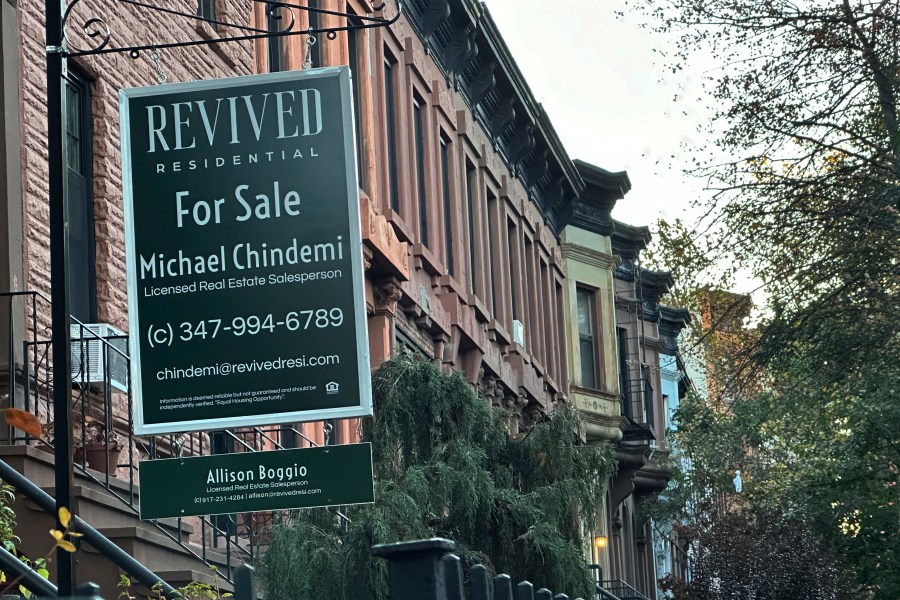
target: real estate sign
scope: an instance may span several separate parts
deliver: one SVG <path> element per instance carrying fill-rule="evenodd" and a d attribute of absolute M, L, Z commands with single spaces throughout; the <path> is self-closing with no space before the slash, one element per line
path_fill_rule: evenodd
<path fill-rule="evenodd" d="M 148 434 L 371 415 L 371 396 L 363 282 L 362 254 L 349 69 L 339 67 L 123 90 L 120 95 L 129 308 L 129 332 L 136 433 Z"/>
<path fill-rule="evenodd" d="M 141 461 L 139 465 L 141 487 L 140 504 L 141 520 L 161 518 L 372 503 L 374 499 L 371 443 L 259 452 L 243 452 L 231 454 Z"/>

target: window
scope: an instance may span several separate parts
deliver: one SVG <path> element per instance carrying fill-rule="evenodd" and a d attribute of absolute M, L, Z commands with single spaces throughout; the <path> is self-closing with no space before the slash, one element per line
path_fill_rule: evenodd
<path fill-rule="evenodd" d="M 424 101 L 414 94 L 413 101 L 414 136 L 418 205 L 419 242 L 425 246 L 429 246 L 428 225 L 428 204 L 426 180 L 425 149 L 425 124 Z"/>
<path fill-rule="evenodd" d="M 199 0 L 198 3 L 197 15 L 200 17 L 209 21 L 214 21 L 217 19 L 216 6 L 216 0 Z M 218 26 L 214 23 L 208 23 L 215 30 Z"/>
<path fill-rule="evenodd" d="M 641 365 L 641 373 L 643 389 L 643 416 L 647 424 L 653 425 L 654 417 L 653 394 L 654 390 L 651 384 L 649 366 L 644 364 L 645 365 Z"/>
<path fill-rule="evenodd" d="M 667 430 L 672 429 L 672 425 L 674 421 L 674 406 L 670 403 L 670 399 L 669 395 L 663 394 L 662 397 L 662 403 L 665 416 L 665 420 L 664 427 Z"/>
<path fill-rule="evenodd" d="M 623 328 L 617 328 L 617 334 L 619 361 L 620 392 L 622 399 L 622 412 L 623 416 L 630 417 L 632 416 L 630 401 L 628 362 L 627 358 L 628 352 L 627 330 Z"/>
<path fill-rule="evenodd" d="M 558 343 L 558 348 L 564 348 L 566 344 L 566 339 L 564 330 L 567 322 L 564 316 L 564 294 L 563 287 L 559 280 L 555 279 L 554 285 L 555 289 L 557 329 Z M 568 388 L 566 352 L 555 353 L 559 358 L 557 374 L 560 385 L 562 389 Z"/>
<path fill-rule="evenodd" d="M 387 145 L 390 206 L 392 210 L 400 214 L 400 200 L 398 174 L 397 147 L 396 131 L 397 131 L 395 98 L 396 82 L 396 61 L 391 60 L 386 54 L 384 62 L 384 87 L 385 117 Z"/>
<path fill-rule="evenodd" d="M 524 236 L 524 249 L 522 261 L 522 275 L 523 289 L 528 291 L 524 296 L 524 300 L 523 313 L 526 317 L 526 331 L 528 336 L 532 341 L 532 349 L 537 350 L 537 333 L 535 326 L 538 322 L 538 301 L 533 292 L 536 286 L 534 279 L 533 263 L 534 253 L 534 245 L 527 232 Z"/>
<path fill-rule="evenodd" d="M 446 261 L 448 272 L 455 277 L 456 273 L 454 254 L 454 242 L 452 224 L 452 217 L 453 205 L 451 197 L 450 180 L 451 176 L 450 171 L 450 140 L 441 132 L 440 141 L 440 157 L 442 180 L 444 233 L 446 253 Z"/>
<path fill-rule="evenodd" d="M 275 35 L 266 38 L 267 48 L 268 72 L 277 72 L 282 70 L 283 66 L 282 59 L 281 36 Z M 276 5 L 266 3 L 265 7 L 266 23 L 266 29 L 270 32 L 279 32 L 283 24 L 280 7 Z"/>
<path fill-rule="evenodd" d="M 596 347 L 595 338 L 595 312 L 594 307 L 595 295 L 593 291 L 579 287 L 577 291 L 577 318 L 579 337 L 580 363 L 581 371 L 581 386 L 589 388 L 598 388 Z"/>
<path fill-rule="evenodd" d="M 69 231 L 68 264 L 70 315 L 84 323 L 96 322 L 96 289 L 94 225 L 92 187 L 92 119 L 90 89 L 87 80 L 70 68 L 65 82 L 66 104 L 66 124 L 65 155 L 68 210 L 67 214 Z"/>
<path fill-rule="evenodd" d="M 554 364 L 554 349 L 552 326 L 552 317 L 553 313 L 551 305 L 549 274 L 549 267 L 542 257 L 539 261 L 539 279 L 540 291 L 537 295 L 541 302 L 540 320 L 541 334 L 539 338 L 541 345 L 541 359 L 545 367 L 553 370 Z"/>
<path fill-rule="evenodd" d="M 362 120 L 360 86 L 360 79 L 363 75 L 360 68 L 360 39 L 364 34 L 365 30 L 350 30 L 348 34 L 348 44 L 349 64 L 351 71 L 352 91 L 354 107 L 355 131 L 357 150 L 357 174 L 360 187 L 364 187 L 363 182 L 363 153 L 364 149 L 362 131 Z M 354 26 L 358 26 L 361 22 L 353 20 L 349 23 Z M 312 21 L 312 12 L 309 17 Z"/>
<path fill-rule="evenodd" d="M 510 292 L 513 320 L 524 320 L 521 314 L 519 294 L 517 292 L 517 287 L 521 280 L 521 275 L 517 258 L 517 241 L 516 227 L 513 221 L 508 219 L 507 224 L 508 250 L 509 271 L 510 275 Z"/>
<path fill-rule="evenodd" d="M 476 283 L 477 279 L 476 272 L 477 258 L 476 249 L 475 200 L 475 196 L 477 192 L 476 185 L 476 170 L 474 166 L 470 161 L 466 160 L 466 185 L 469 249 L 469 274 L 470 292 L 474 294 L 478 292 Z"/>
<path fill-rule="evenodd" d="M 500 320 L 500 309 L 497 299 L 497 286 L 501 284 L 500 277 L 500 270 L 496 262 L 494 247 L 498 236 L 498 227 L 496 211 L 497 198 L 489 188 L 486 195 L 487 199 L 487 218 L 488 232 L 485 242 L 488 248 L 488 255 L 490 270 L 491 309 L 496 320 Z"/>
<path fill-rule="evenodd" d="M 293 427 L 291 426 L 283 426 L 278 432 L 279 443 L 282 448 L 287 449 L 298 448 L 298 437 Z"/>

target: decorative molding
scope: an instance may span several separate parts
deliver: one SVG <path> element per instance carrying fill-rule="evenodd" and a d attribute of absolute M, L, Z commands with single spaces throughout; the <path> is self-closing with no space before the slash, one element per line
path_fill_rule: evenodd
<path fill-rule="evenodd" d="M 428 40 L 432 37 L 444 21 L 450 17 L 451 13 L 451 9 L 448 0 L 431 0 L 420 14 L 420 27 L 424 38 Z"/>
<path fill-rule="evenodd" d="M 476 33 L 474 24 L 469 23 L 463 29 L 455 31 L 447 46 L 448 50 L 448 69 L 455 74 L 459 73 L 465 65 L 476 57 L 479 51 L 475 41 Z"/>
<path fill-rule="evenodd" d="M 508 98 L 500 104 L 491 116 L 490 124 L 493 132 L 498 135 L 511 123 L 515 120 L 517 114 L 513 98 Z"/>
<path fill-rule="evenodd" d="M 575 202 L 571 216 L 568 220 L 568 225 L 584 229 L 605 236 L 611 236 L 613 232 L 613 223 L 610 215 L 610 211 L 603 207 L 590 205 L 579 199 L 579 201 Z"/>
<path fill-rule="evenodd" d="M 571 394 L 579 394 L 602 400 L 614 402 L 618 404 L 620 400 L 620 395 L 616 393 L 590 388 L 586 388 L 572 384 L 570 387 Z"/>
<path fill-rule="evenodd" d="M 401 284 L 399 280 L 395 278 L 391 278 L 373 283 L 373 295 L 376 312 L 382 311 L 390 314 L 394 314 L 397 304 L 403 295 Z"/>
<path fill-rule="evenodd" d="M 660 352 L 666 348 L 667 346 L 666 340 L 662 338 L 658 338 L 654 337 L 644 336 L 642 339 L 642 344 L 644 349 Z"/>
<path fill-rule="evenodd" d="M 470 93 L 475 107 L 479 106 L 483 102 L 487 95 L 496 85 L 496 78 L 494 74 L 496 67 L 496 63 L 492 62 L 478 69 L 477 74 L 470 84 Z"/>
<path fill-rule="evenodd" d="M 622 258 L 622 264 L 619 269 L 624 272 L 622 278 L 629 276 L 633 277 L 634 263 L 637 259 L 641 250 L 645 249 L 651 240 L 651 233 L 648 227 L 644 226 L 639 227 L 626 224 L 613 219 L 612 248 L 614 253 Z"/>
<path fill-rule="evenodd" d="M 599 251 L 576 244 L 570 243 L 563 243 L 561 246 L 562 255 L 564 259 L 582 263 L 605 270 L 612 271 L 618 266 L 620 260 L 616 256 Z"/>
<path fill-rule="evenodd" d="M 421 0 L 403 5 L 409 23 L 423 41 L 434 63 L 468 106 L 474 120 L 478 122 L 498 157 L 515 177 L 519 178 L 533 203 L 541 209 L 544 223 L 552 227 L 553 234 L 558 238 L 562 228 L 573 214 L 573 204 L 585 186 L 579 171 L 569 157 L 550 121 L 524 79 L 489 12 L 475 0 Z"/>

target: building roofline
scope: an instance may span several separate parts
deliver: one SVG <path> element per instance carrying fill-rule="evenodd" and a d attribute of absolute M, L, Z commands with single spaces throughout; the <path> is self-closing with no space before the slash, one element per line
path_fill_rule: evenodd
<path fill-rule="evenodd" d="M 486 5 L 476 0 L 432 0 L 425 9 L 414 3 L 405 4 L 404 13 L 451 87 L 458 91 L 510 171 L 522 184 L 531 200 L 540 210 L 546 223 L 558 235 L 574 211 L 574 203 L 586 185 L 567 153 L 541 104 L 536 99 L 501 35 Z"/>
<path fill-rule="evenodd" d="M 617 201 L 622 199 L 632 186 L 626 171 L 614 173 L 580 160 L 576 159 L 574 164 L 585 184 L 585 188 L 574 203 L 574 210 L 567 224 L 602 235 L 611 236 L 614 229 L 611 213 Z"/>

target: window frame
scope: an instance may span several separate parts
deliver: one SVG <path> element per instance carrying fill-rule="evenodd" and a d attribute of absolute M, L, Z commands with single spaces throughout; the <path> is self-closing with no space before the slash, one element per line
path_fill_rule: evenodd
<path fill-rule="evenodd" d="M 429 189 L 429 150 L 431 146 L 429 131 L 429 105 L 425 95 L 416 85 L 412 85 L 410 96 L 410 113 L 412 124 L 410 131 L 412 138 L 412 150 L 415 197 L 415 233 L 416 241 L 431 250 L 431 241 L 436 238 L 432 235 L 429 219 L 431 196 Z"/>
<path fill-rule="evenodd" d="M 484 235 L 477 235 L 482 229 L 478 210 L 481 202 L 480 195 L 481 188 L 479 170 L 477 160 L 473 159 L 467 151 L 462 150 L 462 163 L 464 167 L 464 185 L 466 192 L 465 204 L 466 222 L 466 236 L 469 250 L 466 257 L 468 268 L 468 280 L 466 284 L 469 293 L 483 300 L 484 286 L 475 265 L 483 264 L 482 255 L 482 242 Z"/>
<path fill-rule="evenodd" d="M 383 44 L 380 60 L 380 86 L 379 95 L 382 106 L 383 124 L 382 146 L 389 160 L 383 161 L 382 176 L 386 185 L 382 186 L 385 191 L 383 205 L 402 218 L 409 213 L 403 203 L 403 178 L 399 157 L 402 151 L 400 130 L 399 125 L 402 120 L 403 110 L 399 103 L 404 96 L 402 92 L 402 67 L 397 54 Z M 390 73 L 390 81 L 387 80 Z"/>
<path fill-rule="evenodd" d="M 458 230 L 455 218 L 457 211 L 458 204 L 456 200 L 456 181 L 458 168 L 456 166 L 453 137 L 441 123 L 438 127 L 438 160 L 441 178 L 440 184 L 441 194 L 442 236 L 444 252 L 442 259 L 448 274 L 458 281 L 460 274 L 457 248 Z"/>
<path fill-rule="evenodd" d="M 581 387 L 589 389 L 600 389 L 602 382 L 602 372 L 600 366 L 600 344 L 601 338 L 598 325 L 598 319 L 599 313 L 597 300 L 598 296 L 596 288 L 576 282 L 576 326 L 579 342 L 579 383 Z M 587 298 L 586 306 L 590 309 L 588 326 L 589 331 L 587 333 L 582 330 L 581 323 L 581 298 Z M 584 350 L 584 345 L 587 341 L 591 346 L 590 357 L 586 360 Z M 593 376 L 590 382 L 586 381 L 585 370 L 589 366 Z"/>
<path fill-rule="evenodd" d="M 218 0 L 198 0 L 197 12 L 197 16 L 207 21 L 207 24 L 216 32 L 218 28 L 217 19 L 218 12 L 217 7 Z"/>
<path fill-rule="evenodd" d="M 506 313 L 502 290 L 504 285 L 503 266 L 505 259 L 502 244 L 506 237 L 505 232 L 499 228 L 501 219 L 505 217 L 505 213 L 501 213 L 502 208 L 499 187 L 485 176 L 484 188 L 485 226 L 485 242 L 488 248 L 487 257 L 489 266 L 486 279 L 485 302 L 489 304 L 488 309 L 495 321 L 499 323 L 506 323 Z M 496 235 L 491 235 L 491 231 L 496 231 Z"/>
<path fill-rule="evenodd" d="M 348 65 L 351 70 L 351 91 L 354 117 L 358 187 L 364 190 L 368 190 L 366 163 L 366 148 L 364 132 L 366 115 L 363 110 L 362 67 L 367 61 L 368 30 L 363 28 L 347 30 L 347 47 Z M 354 16 L 348 17 L 348 25 L 361 26 L 362 22 L 347 4 L 347 13 Z M 313 54 L 312 58 L 314 67 L 321 61 L 321 53 L 318 42 L 312 46 Z M 314 18 L 318 20 L 318 14 L 310 10 L 309 15 L 311 27 Z M 308 0 L 307 6 L 318 5 L 318 0 Z"/>
<path fill-rule="evenodd" d="M 64 149 L 63 154 L 69 235 L 68 260 L 70 308 L 70 314 L 84 323 L 92 323 L 98 320 L 95 222 L 93 184 L 93 106 L 91 80 L 77 69 L 70 66 L 64 79 L 64 92 L 66 96 L 66 117 L 63 137 Z M 78 222 L 83 223 L 84 245 L 85 256 L 79 257 L 74 255 L 72 241 Z M 78 169 L 72 169 L 70 143 L 73 116 L 77 122 L 77 159 L 80 164 Z M 84 198 L 74 192 L 69 182 L 70 172 L 84 180 Z M 74 299 L 73 293 L 83 278 L 77 275 L 84 275 L 87 280 L 84 298 Z M 72 109 L 70 93 L 71 89 L 77 93 L 78 106 Z M 77 266 L 86 267 L 84 273 L 75 274 L 72 269 Z M 78 304 L 82 299 L 86 304 L 84 312 Z M 80 200 L 81 206 L 76 205 Z"/>

